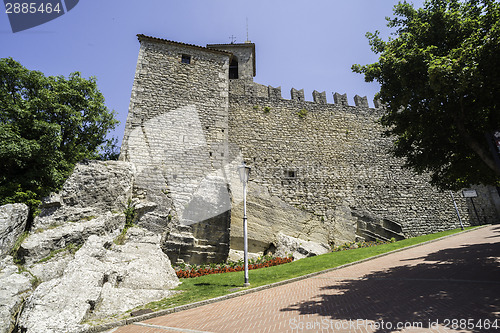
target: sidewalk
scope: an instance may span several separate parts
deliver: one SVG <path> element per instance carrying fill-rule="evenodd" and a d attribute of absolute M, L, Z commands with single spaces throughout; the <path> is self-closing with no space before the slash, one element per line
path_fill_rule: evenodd
<path fill-rule="evenodd" d="M 296 282 L 196 308 L 159 317 L 109 331 L 115 333 L 217 332 L 496 332 L 500 332 L 500 225 L 490 226 L 391 254 Z"/>

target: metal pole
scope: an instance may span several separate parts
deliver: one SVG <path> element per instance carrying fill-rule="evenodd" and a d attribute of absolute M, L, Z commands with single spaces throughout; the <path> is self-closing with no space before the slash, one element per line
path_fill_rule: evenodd
<path fill-rule="evenodd" d="M 459 211 L 453 195 L 452 191 L 450 191 L 450 194 L 454 204 L 454 206 L 456 210 L 457 215 L 461 226 L 461 230 L 464 230 L 464 228 L 461 217 L 459 213 Z"/>
<path fill-rule="evenodd" d="M 244 286 L 246 287 L 250 286 L 248 274 L 248 245 L 247 224 L 246 203 L 246 194 L 247 196 L 246 182 L 244 182 L 243 185 L 243 218 L 244 240 Z"/>

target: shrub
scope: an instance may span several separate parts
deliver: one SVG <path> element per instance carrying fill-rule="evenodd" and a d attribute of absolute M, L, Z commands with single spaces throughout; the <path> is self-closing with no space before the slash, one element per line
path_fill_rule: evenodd
<path fill-rule="evenodd" d="M 132 206 L 132 201 L 130 198 L 127 203 L 127 207 L 124 211 L 125 217 L 126 218 L 125 225 L 121 233 L 115 238 L 114 243 L 117 245 L 123 245 L 125 242 L 126 234 L 128 229 L 134 225 L 133 223 L 135 219 L 137 213 L 133 205 Z"/>
<path fill-rule="evenodd" d="M 132 204 L 132 200 L 130 198 L 127 203 L 127 207 L 124 212 L 126 218 L 125 227 L 127 229 L 133 226 L 133 223 L 137 214 L 135 208 Z"/>
<path fill-rule="evenodd" d="M 307 113 L 308 115 L 308 110 L 304 109 L 300 109 L 302 110 L 298 111 L 298 113 L 297 113 L 300 118 L 302 118 L 306 117 Z"/>

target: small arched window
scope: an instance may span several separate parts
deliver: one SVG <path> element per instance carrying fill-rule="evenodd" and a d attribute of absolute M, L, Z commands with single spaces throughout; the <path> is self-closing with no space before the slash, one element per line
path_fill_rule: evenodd
<path fill-rule="evenodd" d="M 238 79 L 238 61 L 236 57 L 234 55 L 230 63 L 229 70 L 229 79 Z"/>

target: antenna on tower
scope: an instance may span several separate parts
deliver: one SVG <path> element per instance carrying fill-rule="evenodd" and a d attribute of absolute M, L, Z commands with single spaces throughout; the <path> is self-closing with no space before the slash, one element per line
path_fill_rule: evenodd
<path fill-rule="evenodd" d="M 249 43 L 250 43 L 249 36 L 248 20 L 248 17 L 246 17 L 246 41 L 244 42 Z"/>

